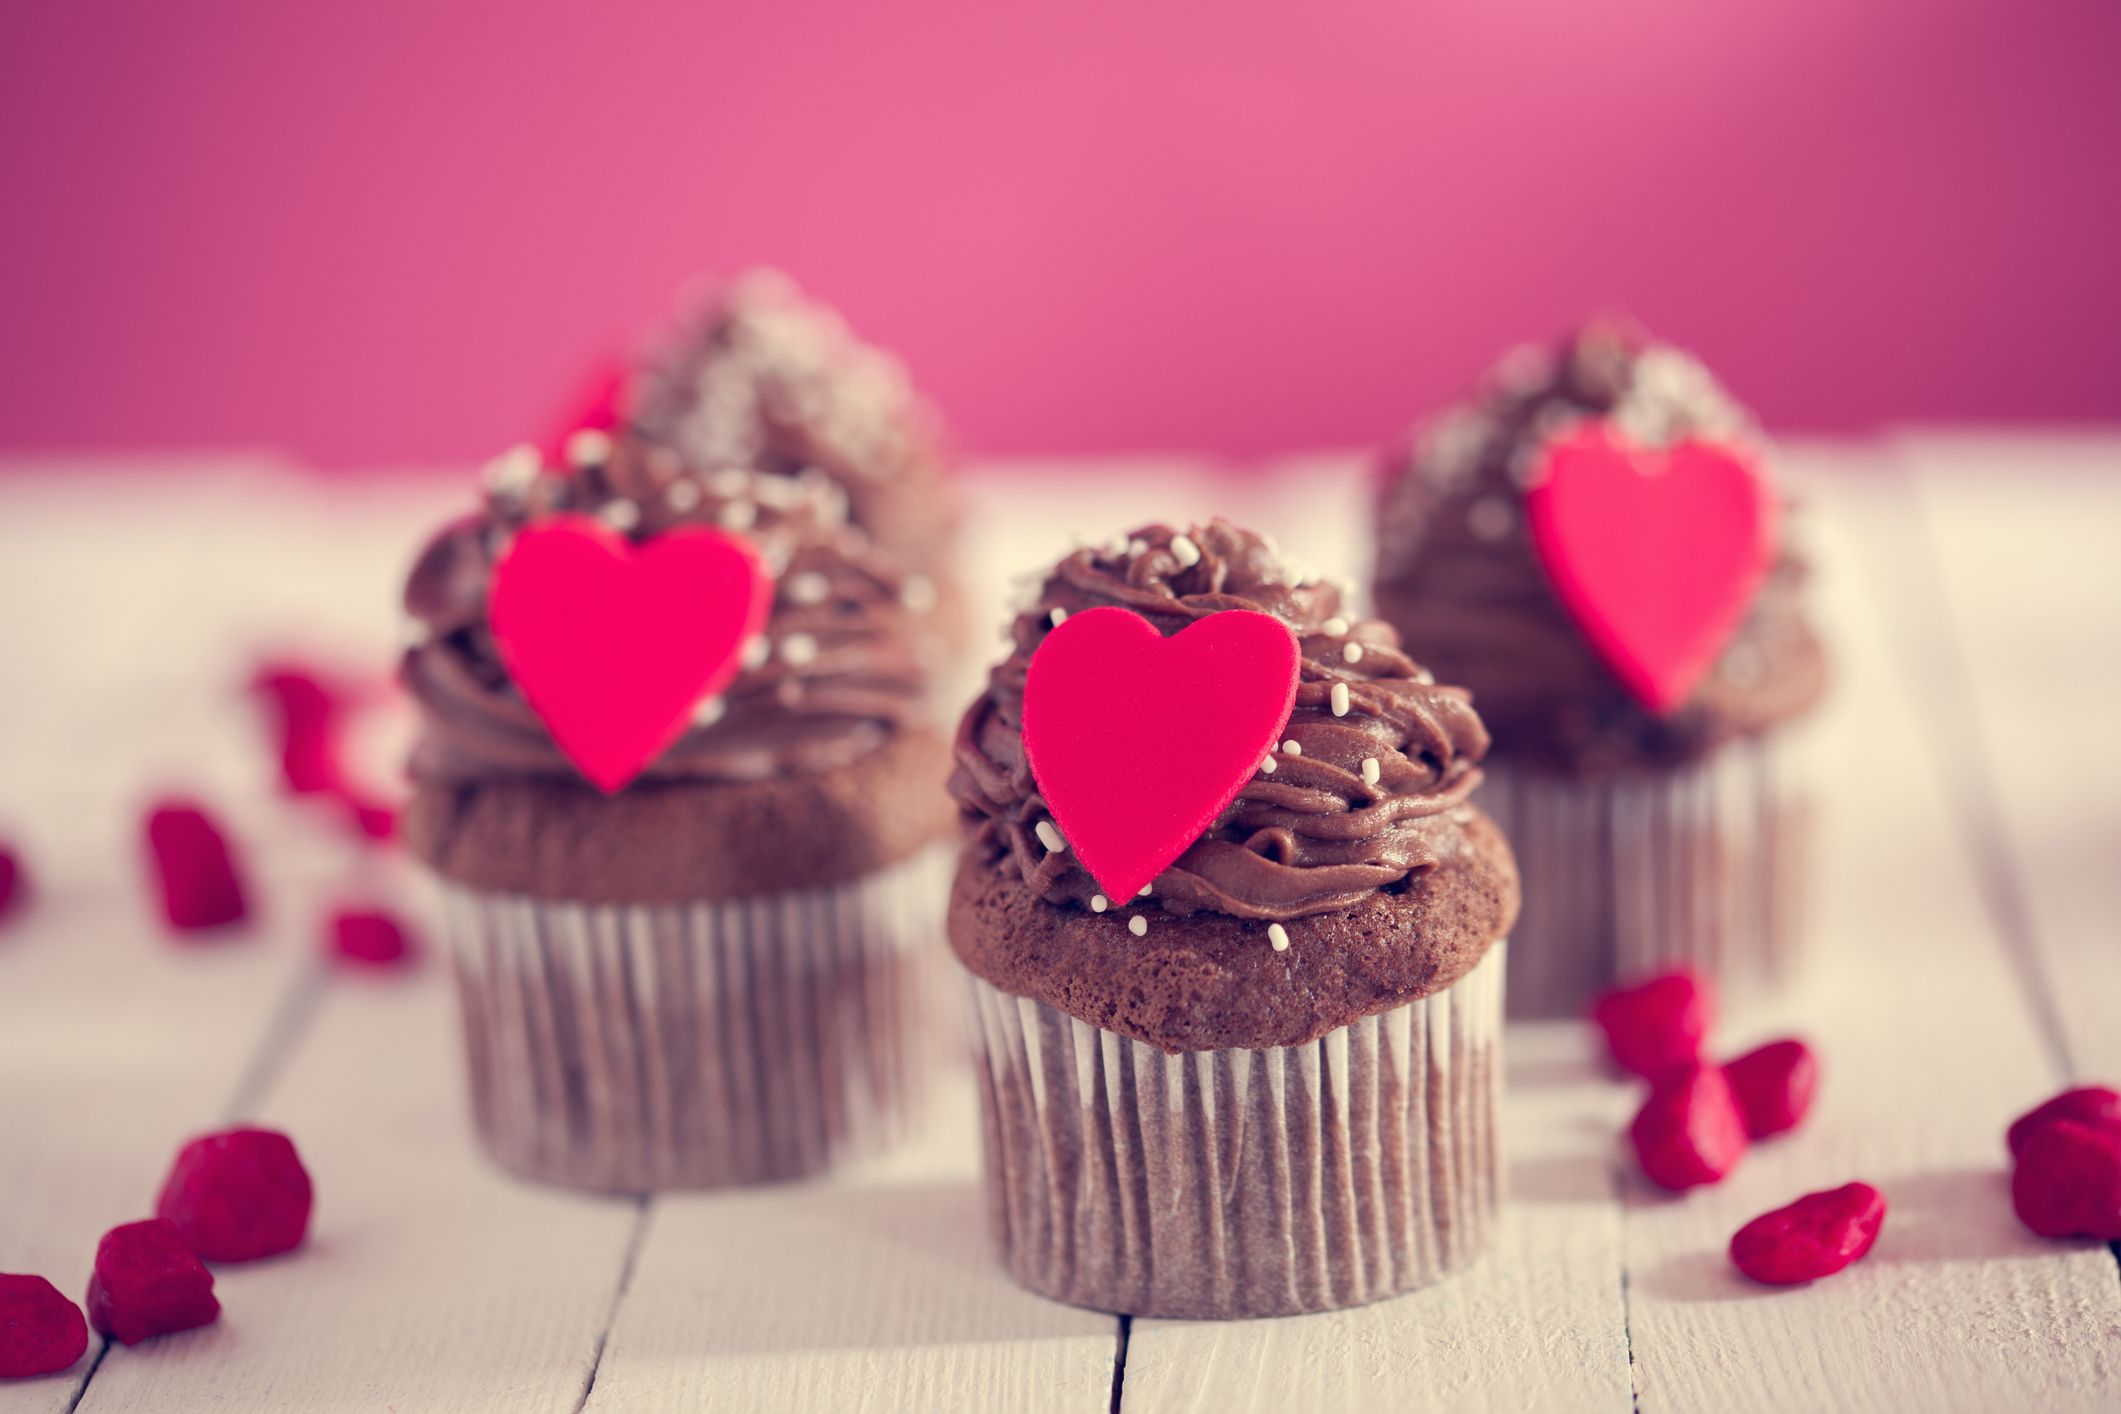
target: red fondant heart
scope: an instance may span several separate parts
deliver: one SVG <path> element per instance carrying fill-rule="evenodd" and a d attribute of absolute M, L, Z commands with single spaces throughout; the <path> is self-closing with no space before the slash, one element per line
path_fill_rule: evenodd
<path fill-rule="evenodd" d="M 1166 639 L 1140 614 L 1103 606 L 1069 617 L 1042 642 L 1029 663 L 1024 691 L 1023 742 L 1038 787 L 1075 857 L 1118 904 L 1132 899 L 1195 840 L 1253 777 L 1290 717 L 1301 661 L 1299 642 L 1284 622 L 1262 612 L 1226 611 L 1205 617 Z"/>
<path fill-rule="evenodd" d="M 1524 497 L 1532 543 L 1562 604 L 1628 691 L 1657 714 L 1669 714 L 1684 702 L 1742 620 L 1775 555 L 1780 505 L 1752 458 L 1732 447 L 1689 440 L 1667 449 L 1636 447 L 1603 423 L 1593 423 L 1548 448 L 1541 475 Z"/>
<path fill-rule="evenodd" d="M 599 789 L 614 794 L 681 735 L 698 700 L 724 688 L 736 674 L 743 643 L 764 627 L 774 588 L 750 543 L 701 525 L 675 528 L 637 547 L 596 519 L 564 515 L 523 530 L 495 568 L 489 595 L 489 621 L 507 669 L 562 751 Z"/>

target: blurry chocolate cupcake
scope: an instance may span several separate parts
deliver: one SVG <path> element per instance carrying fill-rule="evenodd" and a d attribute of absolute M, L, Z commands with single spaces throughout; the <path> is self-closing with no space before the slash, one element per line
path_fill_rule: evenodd
<path fill-rule="evenodd" d="M 1611 985 L 1685 965 L 1742 994 L 1785 979 L 1798 956 L 1809 796 L 1790 729 L 1822 696 L 1825 658 L 1802 612 L 1804 572 L 1754 424 L 1694 359 L 1617 322 L 1595 322 L 1553 354 L 1524 348 L 1501 360 L 1473 399 L 1440 415 L 1388 469 L 1381 504 L 1374 603 L 1412 653 L 1447 680 L 1467 685 L 1495 741 L 1479 801 L 1508 832 L 1524 879 L 1524 914 L 1512 935 L 1510 1005 L 1517 1016 L 1572 1015 Z"/>
<path fill-rule="evenodd" d="M 1155 525 L 1062 560 L 1012 627 L 1013 650 L 959 725 L 952 785 L 969 841 L 950 904 L 950 942 L 971 975 L 978 1024 L 990 1216 L 1002 1261 L 1022 1285 L 1066 1302 L 1138 1315 L 1241 1318 L 1347 1307 L 1430 1283 L 1484 1249 L 1501 1195 L 1495 1112 L 1501 1074 L 1503 940 L 1517 909 L 1510 847 L 1469 799 L 1488 740 L 1462 689 L 1435 685 L 1382 622 L 1349 622 L 1332 584 L 1298 582 L 1260 538 L 1219 521 L 1183 534 Z M 1234 764 L 1223 785 L 1195 798 L 1194 758 Z M 1181 824 L 1160 854 L 1128 853 L 1140 829 Z"/>
<path fill-rule="evenodd" d="M 814 468 L 730 463 L 696 474 L 626 430 L 577 433 L 560 468 L 520 449 L 494 465 L 484 508 L 439 532 L 420 557 L 404 595 L 416 634 L 402 673 L 424 716 L 402 828 L 407 845 L 441 877 L 460 988 L 478 1131 L 499 1163 L 529 1177 L 605 1191 L 710 1186 L 794 1177 L 879 1146 L 900 1128 L 917 1089 L 922 951 L 933 947 L 955 849 L 939 791 L 949 751 L 930 721 L 930 671 L 945 656 L 933 585 L 854 524 L 840 482 Z M 674 691 L 666 667 L 698 657 L 700 636 L 721 633 L 727 646 L 700 697 L 642 725 L 643 698 Z M 726 577 L 708 584 L 681 551 Z"/>

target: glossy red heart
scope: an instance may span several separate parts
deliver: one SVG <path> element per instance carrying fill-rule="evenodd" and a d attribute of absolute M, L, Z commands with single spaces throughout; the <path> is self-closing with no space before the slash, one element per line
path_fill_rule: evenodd
<path fill-rule="evenodd" d="M 489 621 L 506 668 L 563 753 L 601 790 L 613 794 L 640 773 L 684 731 L 696 704 L 735 678 L 744 643 L 764 626 L 770 611 L 774 586 L 750 543 L 705 526 L 682 526 L 637 546 L 601 522 L 584 516 L 560 516 L 524 529 L 494 569 L 489 595 Z"/>
<path fill-rule="evenodd" d="M 1685 701 L 1742 620 L 1776 555 L 1780 503 L 1752 457 L 1737 448 L 1689 440 L 1668 448 L 1638 447 L 1605 423 L 1591 423 L 1548 447 L 1541 473 L 1524 497 L 1529 534 L 1556 595 L 1627 691 L 1657 714 L 1668 715 Z"/>
<path fill-rule="evenodd" d="M 1022 740 L 1038 787 L 1070 849 L 1115 902 L 1128 901 L 1180 856 L 1251 780 L 1289 719 L 1302 660 L 1295 634 L 1279 618 L 1253 611 L 1222 611 L 1196 621 L 1168 639 L 1141 615 L 1109 605 L 1070 616 L 1041 643 L 1027 667 Z"/>

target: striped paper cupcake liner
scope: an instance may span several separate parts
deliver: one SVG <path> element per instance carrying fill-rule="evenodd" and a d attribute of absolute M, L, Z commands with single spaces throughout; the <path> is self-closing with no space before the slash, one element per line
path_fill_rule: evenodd
<path fill-rule="evenodd" d="M 677 905 L 591 905 L 443 888 L 479 1134 L 496 1162 L 525 1177 L 591 1190 L 628 1192 L 737 1185 L 800 1177 L 881 1148 L 907 1127 L 935 1047 L 933 993 L 955 845 L 938 845 L 886 870 L 844 884 L 759 897 Z"/>
<path fill-rule="evenodd" d="M 1303 1047 L 1182 1053 L 1175 1056 L 971 979 L 976 1034 L 986 1056 L 980 1072 L 990 1219 L 1003 1265 L 1027 1288 L 1067 1303 L 1142 1316 L 1234 1318 L 1292 1314 L 1355 1306 L 1425 1285 L 1468 1263 L 1485 1248 L 1503 1195 L 1498 1125 L 1505 944 L 1498 942 L 1474 970 L 1449 989 L 1338 1029 Z"/>
<path fill-rule="evenodd" d="M 1698 763 L 1656 774 L 1590 782 L 1539 772 L 1490 757 L 1476 799 L 1509 838 L 1522 879 L 1523 912 L 1512 932 L 1508 1006 L 1513 1017 L 1579 1016 L 1599 992 L 1684 965 L 1708 976 L 1734 1000 L 1767 993 L 1791 979 L 1801 961 L 1812 801 L 1800 742 L 1776 733 L 1729 743 Z"/>

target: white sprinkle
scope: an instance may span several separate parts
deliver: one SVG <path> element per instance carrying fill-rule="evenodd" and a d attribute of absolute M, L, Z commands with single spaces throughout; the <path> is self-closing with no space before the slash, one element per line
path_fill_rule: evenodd
<path fill-rule="evenodd" d="M 702 491 L 696 482 L 688 478 L 681 478 L 670 483 L 664 493 L 666 504 L 674 511 L 681 513 L 689 512 L 697 506 L 702 498 Z"/>
<path fill-rule="evenodd" d="M 771 643 L 762 635 L 755 635 L 746 644 L 743 650 L 742 664 L 745 669 L 754 671 L 764 666 L 771 656 Z"/>
<path fill-rule="evenodd" d="M 1345 663 L 1352 665 L 1360 663 L 1364 654 L 1363 646 L 1358 643 L 1351 642 L 1343 645 L 1342 654 Z"/>
<path fill-rule="evenodd" d="M 741 495 L 750 483 L 750 475 L 745 469 L 725 468 L 714 472 L 708 478 L 708 486 L 716 495 L 731 498 Z"/>
<path fill-rule="evenodd" d="M 1265 774 L 1273 774 L 1277 768 L 1277 763 L 1271 755 L 1264 758 L 1258 770 Z"/>
<path fill-rule="evenodd" d="M 1381 771 L 1380 764 L 1376 758 L 1365 758 L 1361 765 L 1361 774 L 1366 785 L 1374 787 L 1379 784 Z"/>
<path fill-rule="evenodd" d="M 1144 937 L 1148 929 L 1147 919 L 1140 915 L 1135 915 L 1129 920 L 1128 927 L 1130 933 L 1137 937 Z"/>
<path fill-rule="evenodd" d="M 1056 607 L 1049 611 L 1048 620 L 1051 627 L 1057 628 L 1065 622 L 1068 616 L 1068 611 L 1061 607 Z"/>
<path fill-rule="evenodd" d="M 1035 832 L 1040 841 L 1050 852 L 1058 853 L 1066 851 L 1066 842 L 1050 820 L 1039 820 L 1035 827 Z"/>
<path fill-rule="evenodd" d="M 1124 534 L 1116 533 L 1105 542 L 1104 548 L 1109 558 L 1120 558 L 1128 552 L 1129 542 Z"/>
<path fill-rule="evenodd" d="M 692 724 L 697 727 L 710 727 L 722 719 L 726 712 L 726 700 L 720 695 L 715 695 L 700 700 L 695 706 L 691 715 Z"/>
<path fill-rule="evenodd" d="M 1138 892 L 1138 897 L 1146 897 L 1150 895 L 1153 884 L 1153 880 L 1152 883 L 1143 885 Z"/>
<path fill-rule="evenodd" d="M 815 661 L 819 652 L 818 642 L 811 634 L 797 632 L 790 634 L 782 639 L 779 646 L 779 655 L 784 662 L 793 667 L 801 668 Z"/>
<path fill-rule="evenodd" d="M 1300 757 L 1302 753 L 1301 743 L 1293 738 L 1283 741 L 1280 748 L 1283 754 L 1294 757 Z"/>
<path fill-rule="evenodd" d="M 1502 498 L 1494 496 L 1483 496 L 1474 501 L 1468 508 L 1466 515 L 1468 528 L 1475 537 L 1483 542 L 1494 543 L 1506 538 L 1515 527 L 1516 516 L 1511 506 Z"/>
<path fill-rule="evenodd" d="M 1349 632 L 1350 626 L 1349 622 L 1346 618 L 1336 616 L 1325 621 L 1321 626 L 1321 631 L 1327 635 L 1337 637 L 1344 636 Z"/>
<path fill-rule="evenodd" d="M 1110 905 L 1106 896 L 1101 893 L 1097 893 L 1092 896 L 1089 906 L 1094 913 L 1104 913 Z"/>
<path fill-rule="evenodd" d="M 565 456 L 570 466 L 583 467 L 603 464 L 609 457 L 612 449 L 611 438 L 599 429 L 585 428 L 572 433 L 565 445 Z"/>
<path fill-rule="evenodd" d="M 1414 681 L 1422 685 L 1433 685 L 1436 681 L 1432 672 L 1425 668 L 1417 670 Z"/>
<path fill-rule="evenodd" d="M 1190 568 L 1201 560 L 1201 553 L 1196 544 L 1188 536 L 1181 534 L 1174 537 L 1169 547 L 1182 568 Z"/>
<path fill-rule="evenodd" d="M 939 596 L 935 584 L 925 576 L 914 574 L 907 576 L 900 588 L 900 602 L 910 612 L 916 614 L 926 614 L 935 607 Z"/>
<path fill-rule="evenodd" d="M 1127 552 L 1130 557 L 1138 557 L 1146 552 L 1149 547 L 1146 541 L 1136 536 L 1128 541 Z"/>
<path fill-rule="evenodd" d="M 518 444 L 490 461 L 481 475 L 490 492 L 503 495 L 520 495 L 528 491 L 542 470 L 542 459 L 537 449 L 529 444 Z"/>
<path fill-rule="evenodd" d="M 717 519 L 723 529 L 740 533 L 749 530 L 756 521 L 757 507 L 750 501 L 736 500 L 726 503 L 720 510 Z"/>
<path fill-rule="evenodd" d="M 813 606 L 824 602 L 831 595 L 831 583 L 826 576 L 815 571 L 805 571 L 790 577 L 785 586 L 789 599 L 797 605 Z"/>
<path fill-rule="evenodd" d="M 599 518 L 614 529 L 623 532 L 632 531 L 640 522 L 640 510 L 636 503 L 629 499 L 618 498 L 604 504 L 597 512 Z"/>
<path fill-rule="evenodd" d="M 1332 714 L 1337 717 L 1345 717 L 1349 710 L 1349 691 L 1346 683 L 1334 683 L 1330 695 Z"/>
<path fill-rule="evenodd" d="M 1267 930 L 1269 939 L 1275 951 L 1279 952 L 1286 951 L 1289 946 L 1289 938 L 1285 927 L 1279 923 L 1271 923 Z"/>

